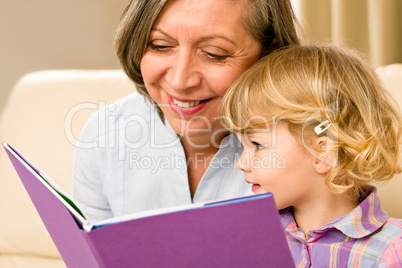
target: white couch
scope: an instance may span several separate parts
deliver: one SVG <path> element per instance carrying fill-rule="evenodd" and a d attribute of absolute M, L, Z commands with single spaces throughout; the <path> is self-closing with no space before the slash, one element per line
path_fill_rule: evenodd
<path fill-rule="evenodd" d="M 398 174 L 390 181 L 378 188 L 379 194 L 381 200 L 382 206 L 390 216 L 402 218 L 402 174 Z M 378 73 L 382 79 L 386 87 L 392 95 L 396 100 L 402 110 L 402 64 L 391 64 L 377 69 Z"/>
<path fill-rule="evenodd" d="M 135 89 L 130 80 L 119 70 L 64 71 L 44 71 L 32 73 L 22 77 L 15 87 L 0 118 L 0 141 L 6 141 L 18 149 L 65 190 L 71 192 L 71 179 L 74 142 L 89 114 L 100 106 L 127 95 Z M 12 166 L 3 149 L 0 149 L 0 267 L 13 268 L 37 267 L 44 268 L 56 268 L 65 266 Z M 385 186 L 380 188 L 380 194 L 386 211 L 393 216 L 402 217 L 402 179 L 398 177 Z M 388 87 L 402 105 L 402 65 L 394 65 L 378 69 Z"/>
<path fill-rule="evenodd" d="M 20 151 L 67 192 L 71 192 L 72 163 L 74 151 L 74 142 L 90 113 L 99 106 L 113 101 L 127 95 L 135 89 L 134 85 L 121 70 L 74 71 L 45 71 L 35 72 L 22 77 L 13 90 L 0 119 L 0 142 L 7 141 Z M 11 268 L 48 268 L 66 267 L 52 241 L 3 149 L 0 147 L 0 267 Z"/>

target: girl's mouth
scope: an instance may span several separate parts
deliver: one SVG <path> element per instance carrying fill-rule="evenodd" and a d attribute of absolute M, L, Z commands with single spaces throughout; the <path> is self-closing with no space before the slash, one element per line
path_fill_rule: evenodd
<path fill-rule="evenodd" d="M 255 194 L 256 192 L 257 191 L 262 187 L 258 184 L 253 184 L 252 186 L 252 190 Z"/>

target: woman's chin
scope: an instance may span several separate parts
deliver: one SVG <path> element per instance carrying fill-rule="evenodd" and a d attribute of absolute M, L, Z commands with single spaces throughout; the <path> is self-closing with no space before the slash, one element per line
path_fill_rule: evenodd
<path fill-rule="evenodd" d="M 180 137 L 193 138 L 199 138 L 208 137 L 208 144 L 215 143 L 219 144 L 222 137 L 226 136 L 229 132 L 220 125 L 220 123 L 213 120 L 210 120 L 206 117 L 201 117 L 197 118 L 195 117 L 188 119 L 166 116 L 166 118 L 172 128 Z"/>

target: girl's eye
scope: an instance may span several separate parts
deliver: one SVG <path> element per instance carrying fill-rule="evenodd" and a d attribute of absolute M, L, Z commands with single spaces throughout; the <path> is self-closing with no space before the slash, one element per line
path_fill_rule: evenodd
<path fill-rule="evenodd" d="M 256 142 L 252 142 L 256 149 L 256 151 L 258 151 L 264 148 L 263 147 L 261 144 L 260 144 Z"/>

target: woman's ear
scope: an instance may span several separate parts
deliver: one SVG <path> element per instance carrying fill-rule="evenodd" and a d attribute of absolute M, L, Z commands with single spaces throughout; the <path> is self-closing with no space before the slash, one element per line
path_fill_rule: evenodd
<path fill-rule="evenodd" d="M 272 42 L 267 54 L 268 54 L 276 50 L 277 49 L 278 49 L 277 41 L 276 38 L 273 38 Z"/>
<path fill-rule="evenodd" d="M 313 159 L 313 167 L 317 173 L 322 174 L 329 172 L 331 168 L 336 166 L 337 162 L 337 152 L 335 149 L 334 151 L 335 145 L 334 141 L 327 137 L 318 137 L 314 142 L 314 149 L 317 153 L 315 157 Z"/>

